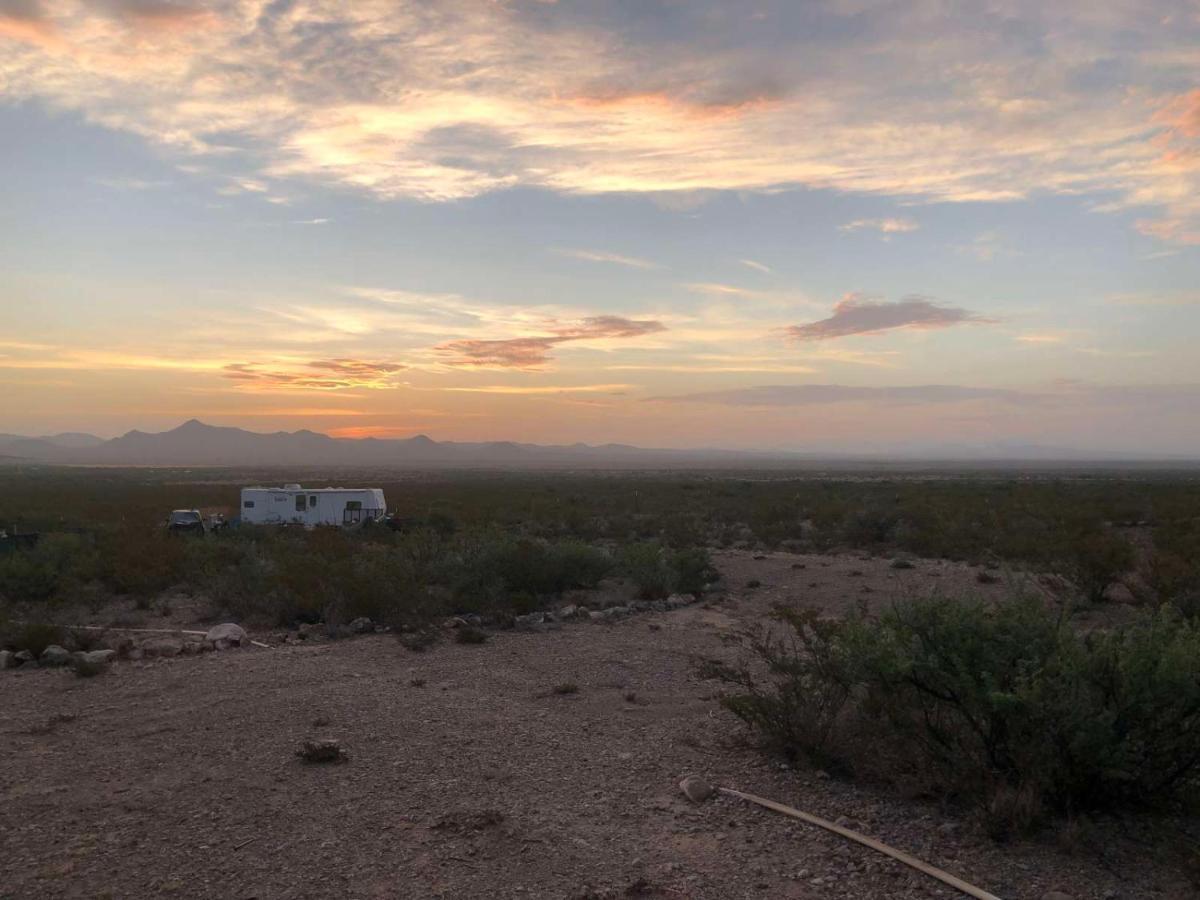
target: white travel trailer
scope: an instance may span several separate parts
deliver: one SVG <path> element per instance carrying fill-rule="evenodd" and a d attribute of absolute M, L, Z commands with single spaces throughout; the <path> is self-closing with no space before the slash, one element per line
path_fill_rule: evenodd
<path fill-rule="evenodd" d="M 241 492 L 241 521 L 248 524 L 293 524 L 307 526 L 328 525 L 341 527 L 352 526 L 383 519 L 387 511 L 383 490 L 376 488 L 303 488 L 298 484 L 289 484 L 279 488 L 255 487 L 243 488 Z"/>

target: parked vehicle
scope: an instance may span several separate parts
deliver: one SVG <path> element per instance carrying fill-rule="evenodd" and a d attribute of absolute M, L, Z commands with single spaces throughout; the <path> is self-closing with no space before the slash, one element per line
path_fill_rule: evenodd
<path fill-rule="evenodd" d="M 356 526 L 384 519 L 388 512 L 383 490 L 376 488 L 304 488 L 298 484 L 289 484 L 279 488 L 259 487 L 244 487 L 241 492 L 241 522 L 247 524 L 268 524 L 313 526 L 322 525 L 342 527 Z"/>
<path fill-rule="evenodd" d="M 172 511 L 168 519 L 167 526 L 168 532 L 175 534 L 196 534 L 203 535 L 206 531 L 204 520 L 199 510 L 195 509 L 180 509 Z"/>

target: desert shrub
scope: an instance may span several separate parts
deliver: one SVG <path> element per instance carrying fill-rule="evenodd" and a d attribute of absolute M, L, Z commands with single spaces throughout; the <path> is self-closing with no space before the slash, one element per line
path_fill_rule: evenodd
<path fill-rule="evenodd" d="M 454 576 L 457 595 L 471 605 L 471 611 L 482 612 L 503 606 L 518 612 L 537 608 L 539 597 L 559 595 L 567 589 L 593 587 L 612 569 L 612 558 L 601 549 L 577 542 L 554 543 L 538 540 L 488 537 L 480 539 L 466 548 L 462 564 Z"/>
<path fill-rule="evenodd" d="M 27 650 L 39 657 L 49 645 L 62 643 L 64 633 L 61 627 L 53 624 L 31 623 L 18 624 L 14 623 L 6 626 L 4 633 L 0 635 L 0 646 L 14 651 Z"/>
<path fill-rule="evenodd" d="M 702 547 L 671 550 L 655 542 L 640 542 L 624 546 L 619 557 L 619 568 L 635 584 L 642 599 L 661 599 L 677 592 L 699 594 L 717 575 L 707 549 Z"/>
<path fill-rule="evenodd" d="M 671 555 L 670 564 L 674 571 L 674 590 L 682 593 L 701 594 L 707 585 L 716 579 L 718 575 L 707 549 L 701 545 L 676 551 Z"/>
<path fill-rule="evenodd" d="M 15 603 L 39 603 L 63 599 L 77 591 L 96 576 L 96 552 L 82 536 L 70 534 L 50 534 L 44 536 L 34 547 L 0 556 L 0 594 Z"/>
<path fill-rule="evenodd" d="M 1080 591 L 1089 602 L 1096 603 L 1102 600 L 1107 589 L 1118 581 L 1134 565 L 1135 555 L 1130 543 L 1112 531 L 1095 531 L 1074 536 L 1069 535 L 1063 538 L 1064 547 L 1060 567 L 1063 573 L 1072 579 Z"/>
<path fill-rule="evenodd" d="M 840 532 L 842 541 L 854 547 L 871 548 L 888 545 L 900 519 L 894 510 L 887 510 L 876 507 L 869 507 L 861 509 L 853 509 L 845 515 Z"/>
<path fill-rule="evenodd" d="M 103 535 L 98 545 L 104 580 L 112 591 L 137 597 L 148 597 L 179 582 L 184 574 L 188 542 L 170 536 L 161 528 L 136 528 L 128 527 Z"/>
<path fill-rule="evenodd" d="M 625 575 L 630 578 L 637 588 L 640 598 L 649 600 L 665 598 L 673 591 L 675 583 L 675 573 L 665 549 L 655 542 L 637 542 L 624 547 L 620 555 L 620 566 Z"/>
<path fill-rule="evenodd" d="M 760 669 L 720 667 L 716 674 L 738 688 L 724 703 L 782 750 L 860 774 L 895 780 L 917 779 L 932 791 L 973 801 L 999 831 L 1035 827 L 1047 814 L 1152 804 L 1176 798 L 1200 787 L 1200 629 L 1169 609 L 1147 615 L 1122 630 L 1079 635 L 1037 600 L 1013 600 L 992 608 L 979 603 L 932 599 L 898 604 L 876 620 L 824 621 L 811 612 L 777 611 L 787 633 L 760 633 L 750 640 Z"/>

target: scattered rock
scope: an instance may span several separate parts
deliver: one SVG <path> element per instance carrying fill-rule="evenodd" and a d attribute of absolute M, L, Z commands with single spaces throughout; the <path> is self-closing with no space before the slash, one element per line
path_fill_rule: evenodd
<path fill-rule="evenodd" d="M 183 650 L 183 642 L 180 638 L 172 637 L 161 637 L 142 642 L 141 649 L 145 657 L 174 657 L 180 655 Z"/>
<path fill-rule="evenodd" d="M 306 763 L 317 764 L 343 762 L 348 758 L 346 753 L 340 746 L 339 742 L 335 739 L 306 740 L 295 754 Z"/>
<path fill-rule="evenodd" d="M 46 647 L 40 656 L 39 661 L 42 666 L 51 667 L 66 666 L 71 660 L 71 653 L 61 646 L 52 644 Z"/>
<path fill-rule="evenodd" d="M 209 630 L 205 636 L 206 641 L 211 641 L 216 649 L 227 649 L 233 646 L 240 646 L 247 641 L 247 634 L 242 627 L 234 623 L 224 623 L 215 626 Z"/>
<path fill-rule="evenodd" d="M 349 626 L 352 631 L 357 634 L 365 634 L 374 632 L 374 622 L 368 617 L 359 617 L 352 621 Z"/>
<path fill-rule="evenodd" d="M 92 664 L 106 664 L 110 663 L 117 658 L 117 652 L 112 649 L 101 649 L 81 653 L 80 657 L 85 663 Z"/>
<path fill-rule="evenodd" d="M 319 640 L 325 636 L 326 630 L 324 623 L 303 623 L 299 625 L 298 633 L 301 640 Z"/>
<path fill-rule="evenodd" d="M 677 593 L 669 596 L 666 600 L 666 606 L 670 609 L 677 609 L 688 605 L 692 602 L 693 598 L 686 595 Z"/>
<path fill-rule="evenodd" d="M 514 626 L 517 630 L 526 631 L 536 631 L 540 630 L 545 621 L 545 614 L 541 612 L 536 612 L 525 615 L 519 615 L 514 618 Z"/>
<path fill-rule="evenodd" d="M 561 619 L 566 619 L 575 618 L 579 614 L 580 608 L 575 605 L 569 605 L 562 608 L 558 611 L 558 617 Z"/>
<path fill-rule="evenodd" d="M 684 778 L 679 784 L 680 789 L 689 800 L 694 803 L 701 803 L 712 797 L 715 793 L 713 787 L 700 777 L 692 775 Z"/>
<path fill-rule="evenodd" d="M 8 650 L 0 652 L 0 670 L 14 668 L 21 664 L 17 658 L 17 654 Z"/>

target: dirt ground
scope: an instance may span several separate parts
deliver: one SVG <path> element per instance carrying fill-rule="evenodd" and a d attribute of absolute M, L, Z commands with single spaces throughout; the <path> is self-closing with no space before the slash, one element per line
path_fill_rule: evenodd
<path fill-rule="evenodd" d="M 960 813 L 806 770 L 792 770 L 752 747 L 737 722 L 716 701 L 716 686 L 696 675 L 697 657 L 736 657 L 735 631 L 760 620 L 773 602 L 792 601 L 836 611 L 931 591 L 1003 592 L 1020 576 L 981 586 L 969 566 L 920 559 L 901 571 L 876 558 L 725 552 L 715 555 L 726 589 L 708 602 L 669 612 L 640 614 L 611 624 L 574 623 L 544 634 L 505 632 L 478 646 L 445 643 L 415 654 L 388 635 L 114 665 L 103 677 L 81 680 L 59 669 L 0 672 L 0 897 L 444 898 L 921 898 L 962 896 L 901 865 L 833 835 L 725 796 L 694 806 L 676 788 L 688 773 L 844 822 L 1009 900 L 1037 899 L 1055 889 L 1076 899 L 1191 898 L 1197 894 L 1154 836 L 1161 825 L 1132 819 L 1096 824 L 1084 835 L 997 846 Z M 304 765 L 293 754 L 303 740 L 335 736 L 350 756 L 343 764 Z"/>

